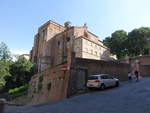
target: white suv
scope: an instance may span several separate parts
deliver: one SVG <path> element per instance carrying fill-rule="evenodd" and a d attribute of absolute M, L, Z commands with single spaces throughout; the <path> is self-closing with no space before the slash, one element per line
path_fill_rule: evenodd
<path fill-rule="evenodd" d="M 88 77 L 87 86 L 89 89 L 95 88 L 99 88 L 104 89 L 107 87 L 115 86 L 118 87 L 119 85 L 119 80 L 117 78 L 113 78 L 111 75 L 107 74 L 100 74 L 98 75 L 92 75 Z"/>

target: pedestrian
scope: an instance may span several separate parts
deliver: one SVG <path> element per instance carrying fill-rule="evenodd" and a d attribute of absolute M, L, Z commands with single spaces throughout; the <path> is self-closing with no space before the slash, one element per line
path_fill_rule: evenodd
<path fill-rule="evenodd" d="M 136 80 L 138 83 L 139 79 L 139 72 L 136 70 L 134 73 L 136 77 Z"/>
<path fill-rule="evenodd" d="M 132 77 L 131 72 L 128 72 L 128 78 L 130 82 L 132 79 Z"/>

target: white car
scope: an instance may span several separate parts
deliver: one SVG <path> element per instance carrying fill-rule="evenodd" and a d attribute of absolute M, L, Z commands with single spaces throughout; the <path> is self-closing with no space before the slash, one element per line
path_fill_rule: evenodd
<path fill-rule="evenodd" d="M 95 88 L 106 89 L 104 88 L 114 86 L 118 87 L 119 85 L 119 79 L 115 78 L 114 79 L 111 75 L 107 74 L 101 74 L 97 75 L 92 75 L 88 77 L 87 86 L 89 89 Z"/>

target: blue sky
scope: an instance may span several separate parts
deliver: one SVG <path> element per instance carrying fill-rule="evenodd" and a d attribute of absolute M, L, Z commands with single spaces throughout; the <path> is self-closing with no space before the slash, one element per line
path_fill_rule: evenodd
<path fill-rule="evenodd" d="M 0 0 L 0 42 L 5 42 L 8 46 L 12 52 L 16 53 L 20 53 L 20 54 L 29 52 L 31 50 L 33 43 L 33 38 L 39 26 L 40 26 L 49 20 L 52 20 L 63 25 L 64 21 L 71 21 L 72 25 L 79 26 L 84 25 L 82 24 L 87 23 L 89 30 L 99 36 L 101 40 L 102 40 L 116 30 L 120 29 L 124 29 L 128 32 L 135 28 L 138 28 L 142 26 L 150 27 L 150 0 Z"/>

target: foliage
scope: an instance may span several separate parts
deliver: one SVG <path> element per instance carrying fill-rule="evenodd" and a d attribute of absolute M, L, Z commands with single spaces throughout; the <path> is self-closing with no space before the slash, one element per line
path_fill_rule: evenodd
<path fill-rule="evenodd" d="M 6 60 L 10 59 L 10 52 L 6 44 L 2 42 L 0 44 L 0 59 Z"/>
<path fill-rule="evenodd" d="M 132 56 L 145 55 L 150 54 L 150 28 L 146 27 L 140 27 L 142 28 L 132 30 L 132 31 L 127 34 L 125 31 L 121 30 L 116 31 L 113 33 L 112 33 L 111 37 L 106 37 L 104 41 L 103 41 L 105 45 L 109 47 L 111 51 L 112 54 L 116 54 L 118 59 L 124 58 L 126 56 L 130 56 L 134 57 Z"/>
<path fill-rule="evenodd" d="M 8 93 L 8 97 L 11 99 L 13 99 L 20 96 L 26 95 L 28 90 L 28 85 L 27 84 L 14 89 L 10 89 Z"/>
<path fill-rule="evenodd" d="M 40 91 L 42 89 L 43 85 L 44 84 L 40 83 L 38 85 L 38 91 Z"/>
<path fill-rule="evenodd" d="M 4 78 L 7 76 L 10 76 L 9 69 L 9 65 L 12 63 L 10 61 L 0 60 L 0 89 L 2 89 L 6 82 Z"/>
<path fill-rule="evenodd" d="M 44 75 L 41 75 L 39 78 L 39 82 L 41 83 L 43 81 Z"/>
<path fill-rule="evenodd" d="M 35 72 L 37 72 L 37 66 L 33 65 L 32 63 L 22 56 L 18 56 L 16 61 L 12 61 L 11 57 L 10 56 L 11 53 L 10 52 L 6 44 L 2 42 L 1 44 L 0 42 L 0 88 L 1 92 L 5 92 L 9 90 L 10 89 L 11 89 L 21 86 L 25 84 L 29 84 L 28 83 L 33 75 L 34 75 Z"/>
<path fill-rule="evenodd" d="M 132 30 L 133 31 L 129 32 L 128 37 L 128 48 L 129 54 L 130 56 L 134 56 L 146 54 L 149 54 L 150 46 L 150 28 L 142 27 L 141 28 Z"/>
<path fill-rule="evenodd" d="M 34 88 L 33 93 L 36 93 L 36 88 Z"/>
<path fill-rule="evenodd" d="M 6 87 L 6 89 L 10 89 L 15 88 L 21 86 L 25 84 L 29 84 L 28 83 L 33 75 L 34 74 L 33 67 L 32 63 L 23 57 L 21 57 L 23 56 L 19 57 L 17 61 L 11 64 L 10 67 L 9 72 L 11 76 L 9 76 L 5 77 L 6 83 L 5 89 Z"/>
<path fill-rule="evenodd" d="M 47 89 L 50 90 L 51 88 L 51 83 L 50 81 L 47 85 Z"/>
<path fill-rule="evenodd" d="M 4 78 L 5 78 L 5 77 L 10 75 L 9 71 L 9 67 L 11 63 L 11 61 L 10 52 L 6 44 L 2 42 L 0 44 L 0 88 L 1 90 L 4 86 L 6 82 Z"/>
<path fill-rule="evenodd" d="M 125 43 L 127 39 L 127 33 L 123 30 L 117 30 L 119 31 L 114 31 L 116 32 L 112 33 L 111 37 L 106 37 L 104 41 L 103 41 L 106 46 L 110 48 L 110 52 L 113 54 L 116 54 L 119 59 L 125 56 L 126 56 L 127 53 Z"/>
<path fill-rule="evenodd" d="M 41 90 L 43 86 L 42 82 L 44 78 L 44 77 L 43 73 L 39 78 L 38 87 L 38 91 L 40 91 Z"/>

